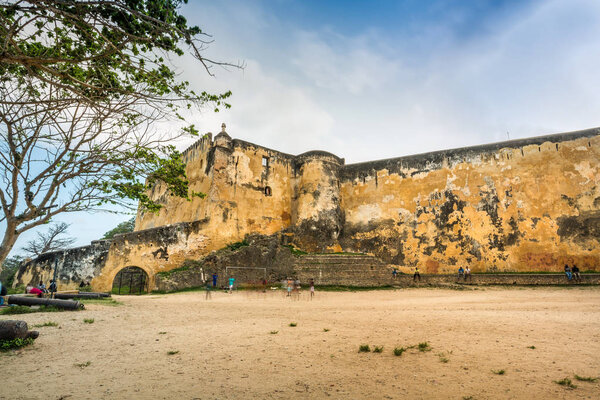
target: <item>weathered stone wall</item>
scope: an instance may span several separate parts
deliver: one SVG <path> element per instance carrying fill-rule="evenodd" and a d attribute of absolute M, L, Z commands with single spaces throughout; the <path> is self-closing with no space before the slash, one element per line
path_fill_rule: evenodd
<path fill-rule="evenodd" d="M 108 253 L 110 241 L 103 240 L 93 242 L 90 245 L 67 250 L 45 253 L 33 260 L 23 263 L 18 271 L 13 284 L 14 287 L 21 285 L 32 285 L 37 286 L 39 282 L 43 282 L 48 286 L 50 281 L 54 275 L 54 266 L 57 265 L 57 284 L 59 290 L 64 290 L 77 289 L 82 281 L 88 282 L 98 275 L 104 266 Z"/>
<path fill-rule="evenodd" d="M 407 267 L 420 266 L 424 272 L 435 273 L 453 272 L 461 265 L 470 265 L 474 271 L 560 271 L 565 263 L 576 263 L 581 270 L 596 270 L 600 264 L 600 138 L 598 129 L 543 137 L 345 166 L 341 173 L 341 200 L 346 222 L 340 244 L 344 250 L 368 252 L 391 264 Z"/>

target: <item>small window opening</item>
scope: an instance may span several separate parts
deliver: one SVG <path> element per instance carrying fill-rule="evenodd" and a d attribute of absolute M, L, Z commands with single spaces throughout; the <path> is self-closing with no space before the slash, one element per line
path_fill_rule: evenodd
<path fill-rule="evenodd" d="M 269 165 L 269 158 L 265 156 L 263 156 L 262 159 L 262 166 L 264 167 L 268 167 Z"/>
<path fill-rule="evenodd" d="M 266 186 L 264 190 L 265 196 L 271 196 L 272 194 L 272 190 L 270 186 Z"/>

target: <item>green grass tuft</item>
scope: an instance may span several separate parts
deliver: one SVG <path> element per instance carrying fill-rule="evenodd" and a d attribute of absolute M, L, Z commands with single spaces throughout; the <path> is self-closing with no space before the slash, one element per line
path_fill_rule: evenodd
<path fill-rule="evenodd" d="M 297 325 L 297 323 L 296 322 L 292 322 L 288 325 L 291 327 L 296 327 Z"/>
<path fill-rule="evenodd" d="M 87 318 L 83 320 L 83 322 L 88 324 L 92 324 L 94 323 L 94 319 L 93 318 L 89 319 Z"/>
<path fill-rule="evenodd" d="M 393 354 L 396 356 L 401 356 L 406 350 L 406 348 L 402 347 L 396 347 L 395 349 L 394 347 Z"/>
<path fill-rule="evenodd" d="M 418 344 L 418 349 L 420 352 L 424 352 L 431 351 L 431 348 L 428 342 L 422 342 Z"/>
<path fill-rule="evenodd" d="M 591 382 L 595 382 L 599 379 L 598 378 L 594 377 L 586 377 L 580 376 L 576 374 L 573 376 L 579 381 Z"/>
<path fill-rule="evenodd" d="M 325 328 L 324 327 L 323 332 L 328 332 L 331 330 L 327 328 Z"/>
<path fill-rule="evenodd" d="M 526 348 L 532 349 L 536 349 L 536 347 L 532 345 L 533 346 L 529 346 Z"/>
<path fill-rule="evenodd" d="M 32 326 L 38 328 L 41 327 L 58 327 L 59 324 L 55 322 L 49 321 L 42 324 L 38 324 Z"/>
<path fill-rule="evenodd" d="M 116 306 L 121 305 L 124 303 L 115 300 L 112 298 L 100 298 L 98 299 L 79 299 L 78 301 L 83 304 L 97 304 L 109 306 Z"/>
<path fill-rule="evenodd" d="M 273 331 L 268 332 L 273 335 L 278 333 L 278 331 L 277 330 L 273 330 Z"/>
<path fill-rule="evenodd" d="M 76 366 L 83 369 L 83 368 L 87 367 L 91 365 L 91 361 L 88 361 L 84 363 L 77 363 L 73 365 Z"/>
<path fill-rule="evenodd" d="M 2 352 L 6 352 L 10 350 L 17 349 L 25 347 L 34 343 L 34 339 L 32 338 L 24 338 L 26 339 L 18 338 L 14 338 L 16 339 L 6 340 L 1 340 L 0 338 L 0 351 Z"/>
<path fill-rule="evenodd" d="M 444 363 L 448 363 L 449 361 L 449 360 L 444 353 L 439 353 L 438 355 L 440 362 Z"/>
<path fill-rule="evenodd" d="M 367 344 L 363 344 L 359 346 L 359 348 L 358 352 L 370 352 L 371 350 L 369 345 Z"/>
<path fill-rule="evenodd" d="M 177 350 L 170 350 L 172 351 L 168 351 L 167 354 L 170 355 L 174 355 L 179 353 L 179 351 Z"/>
<path fill-rule="evenodd" d="M 495 374 L 500 375 L 504 375 L 506 371 L 504 369 L 500 369 L 498 370 L 490 370 Z"/>
<path fill-rule="evenodd" d="M 0 315 L 9 315 L 24 314 L 40 312 L 58 312 L 73 311 L 77 310 L 68 310 L 52 306 L 43 306 L 43 305 L 38 308 L 34 308 L 27 306 L 16 305 L 18 306 L 11 306 L 4 309 L 0 310 Z"/>
<path fill-rule="evenodd" d="M 382 353 L 383 351 L 384 346 L 374 346 L 374 348 L 373 352 L 376 353 Z"/>
<path fill-rule="evenodd" d="M 556 383 L 562 386 L 564 386 L 570 389 L 573 389 L 577 387 L 577 386 L 572 383 L 571 379 L 567 378 L 565 378 L 563 379 L 558 381 L 554 381 L 554 383 Z"/>
<path fill-rule="evenodd" d="M 157 334 L 163 335 L 168 333 L 166 331 L 162 331 Z"/>

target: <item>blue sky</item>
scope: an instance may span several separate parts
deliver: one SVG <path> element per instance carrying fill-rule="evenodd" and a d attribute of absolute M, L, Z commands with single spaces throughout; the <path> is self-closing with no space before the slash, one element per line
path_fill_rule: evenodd
<path fill-rule="evenodd" d="M 183 10 L 189 21 L 198 25 L 215 39 L 205 54 L 218 60 L 245 63 L 244 70 L 215 68 L 211 78 L 192 60 L 186 57 L 175 60 L 182 76 L 197 89 L 219 92 L 232 90 L 232 109 L 215 114 L 207 109 L 187 116 L 204 132 L 217 132 L 224 121 L 231 136 L 295 154 L 314 149 L 326 150 L 345 158 L 348 163 L 413 154 L 430 151 L 600 126 L 600 0 L 495 1 L 355 1 L 229 0 L 214 2 L 192 0 Z M 129 217 L 103 214 L 76 214 L 58 219 L 73 223 L 71 230 L 81 246 Z M 194 140 L 190 139 L 177 143 L 182 149 Z M 21 246 L 28 237 L 23 237 L 16 245 Z"/>

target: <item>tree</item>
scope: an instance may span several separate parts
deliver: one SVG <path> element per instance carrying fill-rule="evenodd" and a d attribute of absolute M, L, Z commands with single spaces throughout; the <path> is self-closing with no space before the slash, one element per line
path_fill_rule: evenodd
<path fill-rule="evenodd" d="M 7 287 L 11 287 L 13 283 L 14 277 L 18 270 L 22 261 L 24 260 L 22 256 L 18 255 L 14 255 L 6 258 L 2 264 L 2 269 L 0 272 L 0 282 Z"/>
<path fill-rule="evenodd" d="M 209 104 L 218 111 L 219 107 L 230 107 L 225 101 L 231 92 L 216 95 L 191 91 L 188 82 L 178 80 L 172 58 L 190 53 L 210 76 L 213 65 L 227 65 L 203 57 L 202 53 L 210 39 L 197 26 L 190 26 L 179 12 L 183 0 L 30 0 L 0 1 L 0 204 L 4 214 L 0 220 L 5 226 L 0 251 L 0 263 L 5 259 L 21 233 L 46 223 L 58 213 L 104 209 L 114 206 L 134 207 L 137 202 L 142 209 L 157 211 L 161 206 L 147 196 L 147 191 L 155 185 L 166 185 L 172 194 L 186 198 L 204 194 L 190 193 L 181 154 L 165 142 L 182 134 L 198 134 L 193 125 L 185 126 L 181 111 Z M 157 133 L 152 124 L 158 121 L 179 121 L 182 131 Z"/>
<path fill-rule="evenodd" d="M 114 228 L 104 234 L 103 239 L 112 239 L 115 235 L 125 233 L 131 232 L 134 230 L 135 222 L 135 217 L 132 218 L 126 221 L 120 223 Z"/>
<path fill-rule="evenodd" d="M 36 257 L 44 253 L 54 251 L 66 249 L 76 241 L 76 239 L 71 237 L 62 237 L 60 236 L 65 235 L 70 225 L 65 223 L 58 223 L 50 227 L 46 233 L 37 232 L 37 237 L 29 241 L 22 249 L 28 257 Z"/>

